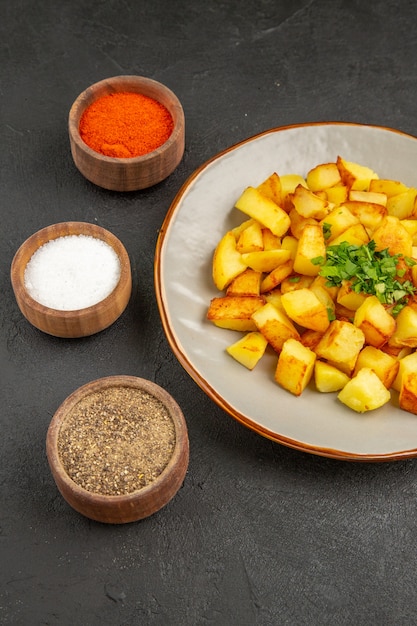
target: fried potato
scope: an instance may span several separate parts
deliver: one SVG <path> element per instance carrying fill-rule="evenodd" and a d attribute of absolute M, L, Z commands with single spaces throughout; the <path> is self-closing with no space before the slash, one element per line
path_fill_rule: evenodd
<path fill-rule="evenodd" d="M 212 299 L 207 313 L 207 319 L 219 327 L 242 331 L 248 331 L 257 330 L 252 318 L 253 313 L 264 306 L 265 301 L 262 297 L 250 296 L 225 296 L 223 297 L 217 297 Z"/>
<path fill-rule="evenodd" d="M 295 396 L 300 396 L 303 391 L 310 381 L 314 371 L 314 366 L 316 359 L 316 354 L 297 340 L 289 338 L 283 345 L 279 356 L 275 374 L 275 381 Z"/>
<path fill-rule="evenodd" d="M 253 332 L 249 332 L 233 344 L 226 348 L 227 353 L 249 370 L 255 369 L 254 368 L 263 355 L 268 344 L 267 340 L 260 332 L 255 331 Z"/>
<path fill-rule="evenodd" d="M 391 396 L 390 391 L 385 387 L 375 372 L 370 368 L 361 368 L 358 372 L 343 388 L 336 397 L 344 404 L 355 411 L 361 413 L 379 408 L 391 400 Z"/>
<path fill-rule="evenodd" d="M 274 380 L 293 395 L 300 395 L 311 380 L 320 393 L 336 393 L 340 402 L 360 413 L 378 408 L 390 400 L 390 389 L 398 391 L 400 408 L 417 414 L 417 262 L 417 220 L 417 189 L 395 180 L 382 179 L 370 168 L 338 156 L 334 163 L 322 163 L 310 169 L 305 176 L 274 172 L 256 187 L 247 186 L 234 205 L 246 216 L 242 223 L 225 233 L 216 246 L 212 262 L 212 281 L 222 295 L 211 300 L 207 312 L 207 320 L 219 327 L 245 333 L 225 350 L 229 355 L 249 370 L 253 369 L 270 345 L 278 357 Z M 398 257 L 382 275 L 373 292 L 357 291 L 356 270 L 362 281 L 372 277 L 376 270 L 373 242 L 377 251 L 386 251 Z M 370 269 L 362 269 L 354 256 L 355 246 L 369 254 Z M 383 283 L 396 294 L 394 302 L 403 297 L 396 307 L 377 290 Z M 340 259 L 340 266 L 326 265 L 327 272 L 320 272 L 326 259 Z M 397 273 L 391 279 L 390 269 Z"/>
<path fill-rule="evenodd" d="M 264 306 L 256 310 L 252 315 L 252 319 L 256 326 L 257 330 L 262 333 L 274 350 L 279 353 L 282 349 L 282 347 L 286 340 L 290 338 L 299 339 L 299 332 L 283 310 L 277 309 L 272 303 L 267 302 Z"/>

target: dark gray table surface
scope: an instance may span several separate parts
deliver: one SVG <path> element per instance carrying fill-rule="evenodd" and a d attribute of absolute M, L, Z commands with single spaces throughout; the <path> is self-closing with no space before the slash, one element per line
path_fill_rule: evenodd
<path fill-rule="evenodd" d="M 188 375 L 175 358 L 164 335 L 156 303 L 153 279 L 154 250 L 158 231 L 176 192 L 197 167 L 226 147 L 267 129 L 295 123 L 333 120 L 383 125 L 417 136 L 417 3 L 410 1 L 377 0 L 369 3 L 345 0 L 170 1 L 104 0 L 16 0 L 2 3 L 0 26 L 0 133 L 0 240 L 1 280 L 0 317 L 1 399 L 0 420 L 0 623 L 23 625 L 179 625 L 190 626 L 409 625 L 417 623 L 416 520 L 417 462 L 351 463 L 301 453 L 271 442 L 239 424 L 212 402 Z M 164 509 L 146 520 L 121 527 L 91 522 L 71 509 L 57 492 L 45 456 L 45 435 L 52 415 L 66 396 L 85 382 L 114 373 L 146 377 L 169 390 L 182 408 L 188 423 L 191 450 L 189 468 L 182 489 Z M 16 306 L 9 278 L 10 262 L 19 245 L 37 229 L 64 220 L 94 221 L 115 233 L 124 242 L 132 261 L 134 292 L 126 311 L 111 328 L 87 339 L 63 340 L 45 335 L 28 324 Z M 167 84 L 182 101 L 186 118 L 186 150 L 180 166 L 166 181 L 146 191 L 120 194 L 94 187 L 77 172 L 70 155 L 66 120 L 72 102 L 89 84 L 118 73 L 146 75 Z"/>

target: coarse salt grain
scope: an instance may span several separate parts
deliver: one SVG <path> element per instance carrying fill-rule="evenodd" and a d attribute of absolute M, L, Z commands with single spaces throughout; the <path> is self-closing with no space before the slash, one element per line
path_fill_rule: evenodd
<path fill-rule="evenodd" d="M 101 301 L 111 293 L 117 284 L 121 275 L 120 261 L 116 252 L 107 242 L 89 235 L 66 235 L 49 241 L 42 245 L 31 257 L 25 269 L 24 279 L 26 288 L 31 297 L 41 304 L 57 310 L 77 310 L 91 306 Z"/>

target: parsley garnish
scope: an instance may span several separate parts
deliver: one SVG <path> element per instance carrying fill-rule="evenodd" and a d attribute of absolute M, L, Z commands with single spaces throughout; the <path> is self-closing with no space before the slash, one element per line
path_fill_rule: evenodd
<path fill-rule="evenodd" d="M 322 266 L 319 274 L 327 279 L 327 286 L 340 286 L 345 279 L 351 281 L 351 288 L 357 293 L 361 292 L 376 296 L 383 305 L 395 305 L 391 312 L 395 315 L 407 304 L 408 296 L 413 295 L 416 291 L 410 280 L 401 281 L 405 273 L 405 269 L 399 269 L 398 264 L 401 258 L 409 268 L 417 263 L 409 257 L 404 257 L 399 254 L 391 255 L 388 249 L 376 250 L 376 242 L 372 240 L 367 244 L 358 246 L 344 242 L 335 246 L 328 246 L 326 250 L 326 258 L 318 257 L 311 260 L 313 264 Z"/>
<path fill-rule="evenodd" d="M 323 227 L 322 227 L 324 239 L 326 240 L 330 238 L 331 234 L 331 226 L 330 224 L 325 222 L 324 224 L 323 222 Z"/>

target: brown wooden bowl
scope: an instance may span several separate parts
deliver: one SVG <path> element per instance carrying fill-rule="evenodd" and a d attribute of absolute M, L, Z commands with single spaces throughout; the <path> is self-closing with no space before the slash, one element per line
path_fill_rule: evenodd
<path fill-rule="evenodd" d="M 129 301 L 132 288 L 131 268 L 128 253 L 119 239 L 109 231 L 97 225 L 81 222 L 62 222 L 45 227 L 32 235 L 18 248 L 11 265 L 11 282 L 17 303 L 22 313 L 30 323 L 40 330 L 51 335 L 64 338 L 77 338 L 94 334 L 110 326 L 124 311 Z M 92 236 L 102 240 L 111 246 L 119 256 L 121 271 L 120 277 L 116 286 L 110 294 L 98 303 L 88 307 L 74 310 L 60 310 L 46 306 L 38 302 L 29 294 L 25 284 L 25 269 L 32 256 L 41 246 L 47 242 L 67 235 L 83 235 Z"/>
<path fill-rule="evenodd" d="M 172 173 L 181 161 L 185 146 L 185 121 L 182 105 L 174 93 L 164 85 L 152 79 L 134 76 L 118 76 L 105 79 L 92 85 L 79 95 L 70 109 L 68 125 L 71 150 L 74 162 L 79 171 L 91 182 L 105 189 L 124 192 L 144 189 L 159 183 Z M 127 158 L 117 158 L 106 156 L 91 149 L 80 136 L 79 125 L 83 113 L 89 105 L 102 96 L 121 91 L 138 93 L 155 99 L 167 108 L 173 118 L 174 128 L 168 140 L 157 149 L 142 156 Z"/>
<path fill-rule="evenodd" d="M 166 505 L 175 495 L 183 483 L 189 463 L 189 442 L 186 422 L 180 407 L 168 392 L 151 381 L 132 376 L 122 375 L 102 378 L 91 382 L 79 388 L 66 398 L 54 415 L 47 431 L 46 444 L 47 457 L 51 471 L 59 491 L 68 504 L 84 516 L 100 522 L 118 524 L 136 521 L 152 515 Z M 107 390 L 118 389 L 126 387 L 150 395 L 164 406 L 174 426 L 175 438 L 171 455 L 164 469 L 153 481 L 139 489 L 123 495 L 105 495 L 87 490 L 78 484 L 68 475 L 59 452 L 59 440 L 61 431 L 73 408 L 92 394 L 100 394 Z M 82 421 L 78 420 L 78 429 L 83 428 Z M 120 403 L 116 406 L 120 413 Z M 142 442 L 138 438 L 138 446 Z"/>

